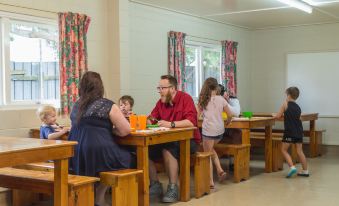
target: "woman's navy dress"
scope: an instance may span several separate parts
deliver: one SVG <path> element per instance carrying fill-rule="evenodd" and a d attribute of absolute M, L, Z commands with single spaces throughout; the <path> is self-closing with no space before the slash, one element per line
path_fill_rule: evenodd
<path fill-rule="evenodd" d="M 127 150 L 116 143 L 115 138 L 112 132 L 113 126 L 109 118 L 109 113 L 114 102 L 104 98 L 102 98 L 95 101 L 88 106 L 87 110 L 83 115 L 79 122 L 77 122 L 78 102 L 76 102 L 72 110 L 71 116 L 72 126 L 69 137 L 69 141 L 77 141 L 78 143 L 75 147 L 74 157 L 70 158 L 70 172 L 77 175 L 92 176 L 98 177 L 100 172 L 131 168 L 135 162 L 135 157 Z"/>

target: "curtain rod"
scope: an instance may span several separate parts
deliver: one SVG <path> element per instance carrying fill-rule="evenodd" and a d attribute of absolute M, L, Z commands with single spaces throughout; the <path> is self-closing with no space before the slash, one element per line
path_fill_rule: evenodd
<path fill-rule="evenodd" d="M 217 42 L 221 42 L 221 40 L 212 39 L 210 38 L 202 37 L 191 35 L 189 35 L 187 34 L 188 37 L 191 37 L 200 39 L 204 39 Z"/>
<path fill-rule="evenodd" d="M 12 4 L 0 3 L 0 5 L 15 7 L 25 9 L 33 10 L 37 11 L 50 13 L 54 14 L 58 14 L 58 12 L 46 10 L 39 9 L 33 8 L 22 6 L 14 5 Z M 11 12 L 14 13 L 16 12 Z M 20 14 L 22 13 L 17 13 Z"/>

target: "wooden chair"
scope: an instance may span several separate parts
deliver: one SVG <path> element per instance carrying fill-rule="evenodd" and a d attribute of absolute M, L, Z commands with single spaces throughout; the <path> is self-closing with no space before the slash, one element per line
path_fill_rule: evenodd
<path fill-rule="evenodd" d="M 53 195 L 54 181 L 54 173 L 50 172 L 29 170 L 12 168 L 0 168 L 0 186 L 13 189 L 13 206 L 23 206 L 30 205 L 36 201 L 40 198 L 35 194 L 29 192 L 42 193 L 46 194 Z M 68 185 L 69 191 L 68 206 L 94 206 L 94 183 L 100 180 L 94 177 L 79 176 L 73 175 L 68 175 Z"/>
<path fill-rule="evenodd" d="M 214 148 L 218 155 L 220 156 L 229 155 L 234 156 L 234 182 L 238 183 L 242 180 L 247 180 L 249 177 L 249 171 L 250 151 L 250 144 L 216 144 Z"/>
<path fill-rule="evenodd" d="M 142 173 L 142 170 L 130 169 L 126 169 L 122 170 L 106 172 L 101 172 L 100 175 L 100 181 L 101 183 L 112 187 L 112 206 L 134 206 L 138 205 L 138 180 L 137 175 Z"/>

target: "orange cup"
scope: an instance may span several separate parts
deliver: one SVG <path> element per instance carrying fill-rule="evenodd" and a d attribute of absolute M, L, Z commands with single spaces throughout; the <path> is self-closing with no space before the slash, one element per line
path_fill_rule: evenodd
<path fill-rule="evenodd" d="M 137 129 L 140 130 L 144 130 L 146 129 L 146 125 L 147 117 L 146 115 L 138 115 L 138 120 Z"/>
<path fill-rule="evenodd" d="M 130 127 L 136 129 L 137 125 L 137 119 L 138 119 L 136 115 L 130 115 L 129 118 L 130 123 Z"/>

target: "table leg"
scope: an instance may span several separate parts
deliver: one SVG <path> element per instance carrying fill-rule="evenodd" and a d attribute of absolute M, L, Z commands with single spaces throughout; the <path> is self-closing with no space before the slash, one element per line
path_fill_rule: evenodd
<path fill-rule="evenodd" d="M 55 166 L 54 173 L 54 206 L 68 206 L 68 159 L 62 159 L 58 160 L 54 160 L 54 168 Z"/>
<path fill-rule="evenodd" d="M 183 201 L 188 201 L 190 198 L 190 139 L 186 139 L 188 140 L 184 140 L 180 141 L 180 200 Z"/>
<path fill-rule="evenodd" d="M 272 160 L 273 156 L 272 149 L 272 126 L 266 126 L 265 129 L 265 172 L 269 172 L 268 173 L 272 172 L 273 164 Z"/>
<path fill-rule="evenodd" d="M 149 206 L 149 169 L 148 150 L 148 146 L 138 146 L 137 149 L 137 168 L 143 171 L 143 173 L 139 175 L 138 176 L 139 196 L 138 200 L 139 204 L 137 205 L 142 206 Z"/>
<path fill-rule="evenodd" d="M 318 144 L 316 140 L 315 133 L 315 120 L 311 120 L 310 123 L 310 145 L 309 143 L 310 151 L 310 156 L 311 158 L 316 157 L 317 157 L 318 152 L 317 149 L 317 145 L 315 144 Z"/>
<path fill-rule="evenodd" d="M 250 129 L 243 128 L 242 131 L 242 144 L 250 144 Z"/>

